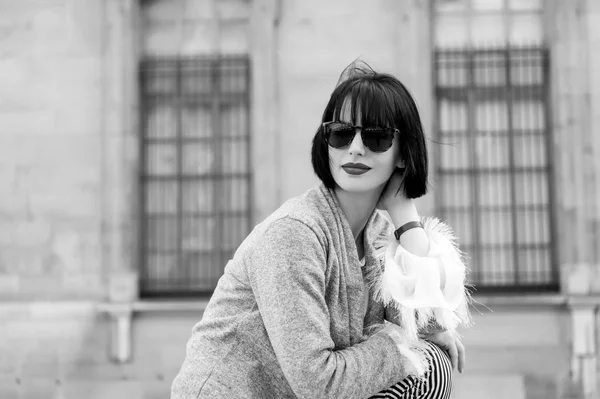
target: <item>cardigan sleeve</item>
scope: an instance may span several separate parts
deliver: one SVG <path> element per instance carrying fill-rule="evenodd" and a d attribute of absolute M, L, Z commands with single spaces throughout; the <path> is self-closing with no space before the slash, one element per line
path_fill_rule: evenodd
<path fill-rule="evenodd" d="M 253 251 L 248 266 L 248 275 L 262 319 L 278 361 L 287 380 L 297 397 L 302 398 L 360 398 L 367 397 L 392 385 L 406 376 L 401 349 L 390 336 L 383 332 L 375 334 L 359 344 L 343 349 L 336 349 L 330 334 L 330 319 L 325 294 L 326 290 L 325 271 L 327 264 L 326 246 L 322 245 L 314 231 L 303 222 L 290 218 L 283 218 L 272 223 Z"/>
<path fill-rule="evenodd" d="M 384 259 L 384 269 L 375 287 L 375 295 L 386 305 L 388 314 L 393 314 L 394 321 L 401 326 L 408 340 L 416 340 L 419 333 L 435 332 L 446 330 L 454 330 L 460 325 L 468 326 L 471 322 L 468 310 L 470 296 L 465 284 L 467 270 L 453 233 L 449 226 L 435 218 L 423 218 L 424 229 L 430 241 L 430 252 L 425 256 L 417 256 L 404 249 L 396 239 L 389 237 L 387 247 L 382 248 L 380 255 Z"/>

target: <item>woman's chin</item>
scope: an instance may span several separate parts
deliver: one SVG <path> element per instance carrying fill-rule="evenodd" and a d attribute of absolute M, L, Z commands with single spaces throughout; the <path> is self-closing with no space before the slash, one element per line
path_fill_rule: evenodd
<path fill-rule="evenodd" d="M 338 187 L 347 192 L 352 193 L 364 193 L 372 190 L 380 186 L 374 182 L 358 179 L 353 179 L 345 180 L 338 182 Z"/>

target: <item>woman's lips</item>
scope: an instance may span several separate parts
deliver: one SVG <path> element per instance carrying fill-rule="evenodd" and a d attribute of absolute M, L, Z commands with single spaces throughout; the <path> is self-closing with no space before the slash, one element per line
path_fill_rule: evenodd
<path fill-rule="evenodd" d="M 342 167 L 346 172 L 347 173 L 351 175 L 361 175 L 369 171 L 371 169 L 357 167 L 347 166 L 342 166 Z"/>

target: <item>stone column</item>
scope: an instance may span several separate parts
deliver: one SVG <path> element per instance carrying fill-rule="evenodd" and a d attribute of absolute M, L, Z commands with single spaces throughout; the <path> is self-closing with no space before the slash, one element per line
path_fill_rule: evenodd
<path fill-rule="evenodd" d="M 598 299 L 578 298 L 571 298 L 569 305 L 571 313 L 572 346 L 571 357 L 571 382 L 579 391 L 585 399 L 597 398 L 600 392 L 598 384 L 598 358 L 599 350 L 597 341 L 598 335 Z"/>
<path fill-rule="evenodd" d="M 138 153 L 139 145 L 137 121 L 139 112 L 137 103 L 138 27 L 139 6 L 137 0 L 104 0 L 104 30 L 103 99 L 102 160 L 102 216 L 103 264 L 108 280 L 108 300 L 113 301 L 132 301 L 138 297 L 137 242 L 138 211 L 140 207 L 138 203 Z"/>
<path fill-rule="evenodd" d="M 598 361 L 600 357 L 598 343 L 599 336 L 597 315 L 600 302 L 600 137 L 600 81 L 596 71 L 600 70 L 600 59 L 596 50 L 600 42 L 600 7 L 596 0 L 582 0 L 566 1 L 555 0 L 549 3 L 549 34 L 552 55 L 551 64 L 553 103 L 552 122 L 554 158 L 551 162 L 555 165 L 556 179 L 556 208 L 561 275 L 563 292 L 569 296 L 573 339 L 572 344 L 571 372 L 572 382 L 580 386 L 585 398 L 594 398 L 599 394 Z"/>
<path fill-rule="evenodd" d="M 251 154 L 253 169 L 253 194 L 252 225 L 261 221 L 279 206 L 281 201 L 280 170 L 281 161 L 278 155 L 281 151 L 278 128 L 279 124 L 279 113 L 277 53 L 278 16 L 280 11 L 281 0 L 254 0 L 252 4 L 251 17 L 251 36 L 249 53 L 251 57 Z"/>
<path fill-rule="evenodd" d="M 435 101 L 432 78 L 433 74 L 433 40 L 431 36 L 433 20 L 432 7 L 428 1 L 418 1 L 402 0 L 396 2 L 398 23 L 396 33 L 396 75 L 401 81 L 405 82 L 414 97 L 417 104 L 422 121 L 424 131 L 428 139 L 435 138 L 433 118 L 434 118 Z M 431 193 L 419 199 L 417 203 L 421 215 L 435 215 L 440 213 L 435 211 L 435 196 Z M 427 142 L 429 154 L 429 183 L 435 182 L 435 171 L 438 165 L 435 164 L 439 148 L 430 141 Z"/>
<path fill-rule="evenodd" d="M 592 248 L 596 274 L 593 290 L 600 295 L 600 72 L 600 53 L 598 50 L 600 47 L 600 2 L 596 0 L 587 0 L 587 21 L 586 25 L 589 39 L 588 43 L 589 71 L 589 85 L 590 131 L 589 129 L 590 146 L 588 158 L 591 164 L 591 171 L 590 175 L 593 183 L 595 196 L 592 200 L 590 220 L 591 241 L 594 243 Z"/>
<path fill-rule="evenodd" d="M 600 126 L 600 118 L 598 108 L 600 104 L 600 91 L 598 78 L 593 76 L 600 66 L 600 57 L 593 55 L 595 50 L 592 32 L 594 24 L 599 18 L 590 12 L 588 5 L 594 2 L 585 0 L 577 0 L 567 2 L 555 1 L 553 13 L 555 31 L 551 32 L 553 45 L 552 49 L 551 70 L 553 86 L 553 117 L 552 124 L 554 140 L 554 160 L 557 182 L 558 238 L 560 243 L 561 263 L 566 277 L 579 270 L 587 269 L 592 275 L 596 275 L 600 259 L 599 253 L 600 231 L 598 227 L 600 222 L 599 168 L 600 142 L 597 131 Z"/>
<path fill-rule="evenodd" d="M 121 363 L 131 361 L 132 319 L 131 303 L 137 299 L 139 290 L 138 251 L 139 202 L 138 191 L 139 160 L 138 95 L 138 31 L 139 5 L 137 0 L 104 0 L 104 33 L 103 95 L 102 180 L 102 211 L 103 265 L 108 281 L 107 304 L 100 306 L 110 319 L 111 359 Z"/>

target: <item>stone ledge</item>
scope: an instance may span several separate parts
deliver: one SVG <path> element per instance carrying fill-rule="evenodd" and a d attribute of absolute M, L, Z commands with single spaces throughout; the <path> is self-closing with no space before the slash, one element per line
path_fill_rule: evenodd
<path fill-rule="evenodd" d="M 207 299 L 191 300 L 141 300 L 130 302 L 117 303 L 111 302 L 100 302 L 97 306 L 98 311 L 105 313 L 140 312 L 191 311 L 195 312 L 200 311 L 204 311 L 209 301 L 208 297 Z"/>
<path fill-rule="evenodd" d="M 600 294 L 593 294 L 591 295 L 571 295 L 566 298 L 567 304 L 574 306 L 600 306 Z"/>
<path fill-rule="evenodd" d="M 600 307 L 600 294 L 593 293 L 589 295 L 577 294 L 573 295 L 561 294 L 523 295 L 473 295 L 474 305 L 480 304 L 486 306 L 496 306 L 512 308 L 517 307 L 544 307 L 557 308 L 569 306 L 596 307 Z"/>
<path fill-rule="evenodd" d="M 119 313 L 124 311 L 139 312 L 190 311 L 196 312 L 205 310 L 210 298 L 191 300 L 178 300 L 174 299 L 164 300 L 139 300 L 127 302 L 93 301 L 88 300 L 76 301 L 65 301 L 61 300 L 51 301 L 27 301 L 19 300 L 7 301 L 0 304 L 0 310 L 13 310 L 27 308 L 36 312 L 53 311 L 60 309 L 66 312 L 73 311 L 77 312 L 88 311 L 94 308 L 101 313 Z M 547 294 L 549 295 L 473 295 L 475 304 L 514 307 L 532 306 L 553 307 L 560 307 L 568 305 L 600 306 L 600 294 L 588 295 Z"/>
<path fill-rule="evenodd" d="M 561 307 L 567 305 L 569 297 L 567 295 L 556 293 L 558 294 L 536 294 L 514 295 L 473 295 L 474 304 L 491 305 L 495 306 L 518 307 L 530 306 L 539 307 Z M 597 300 L 600 305 L 600 296 Z"/>

